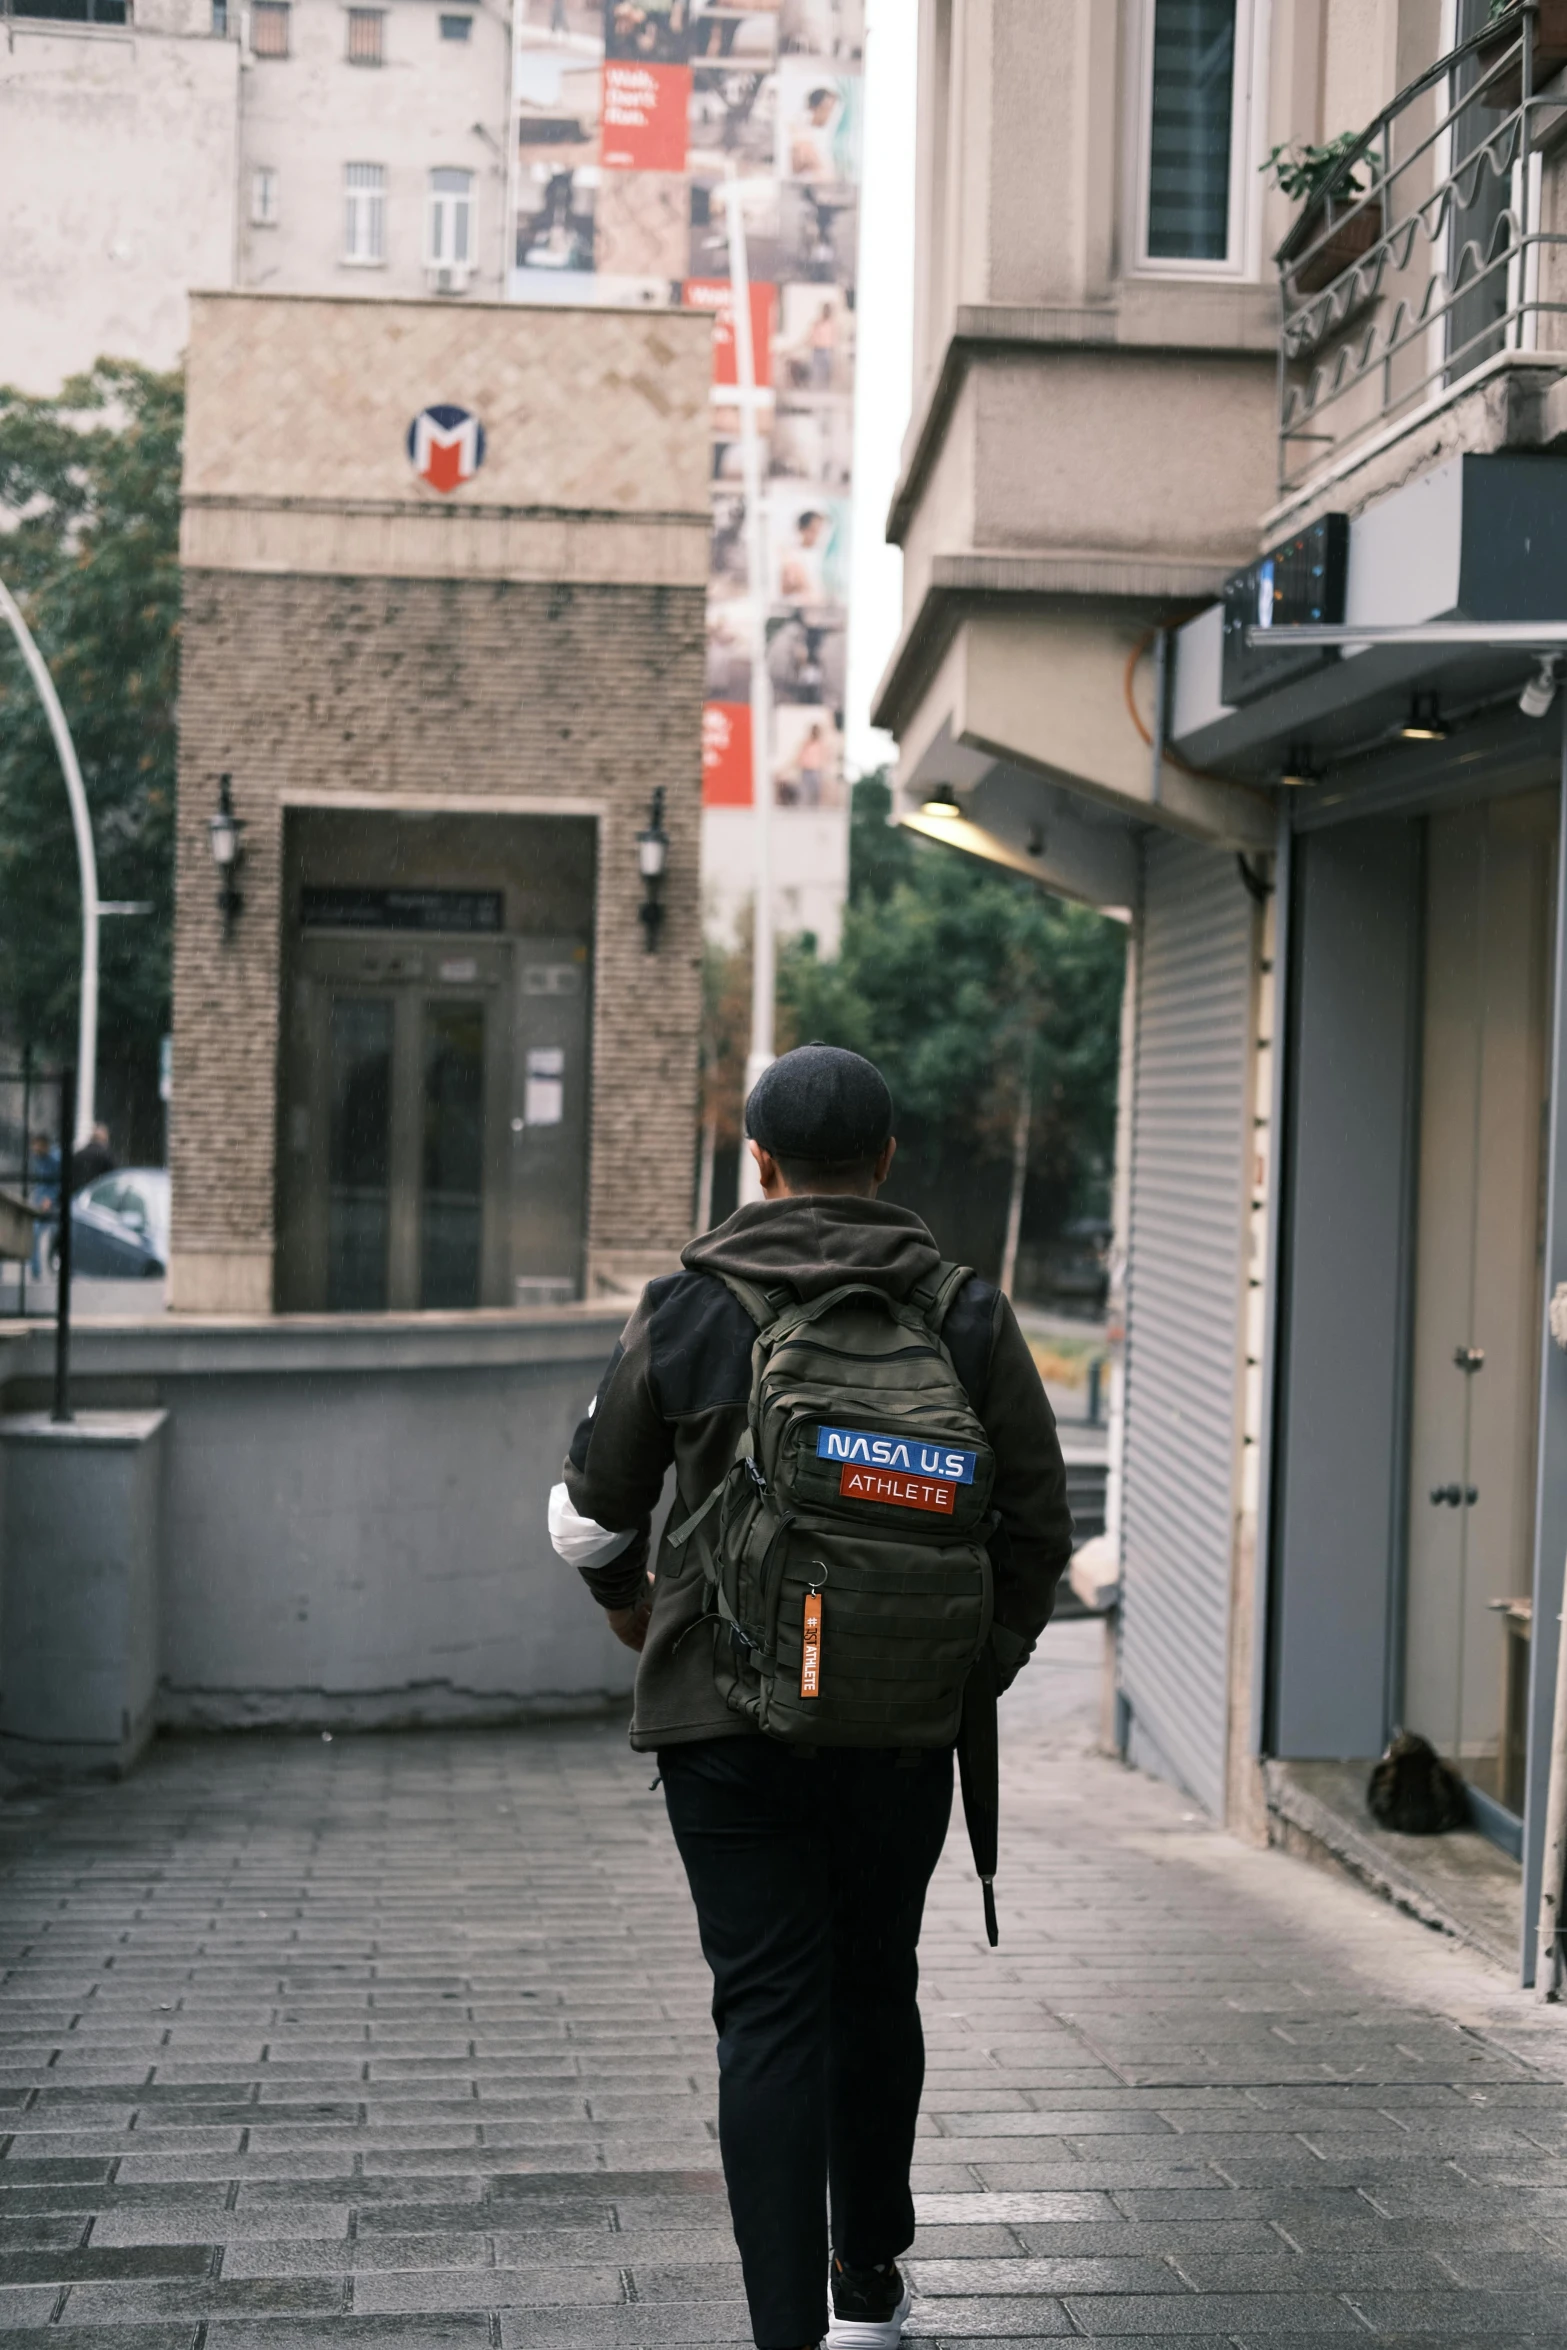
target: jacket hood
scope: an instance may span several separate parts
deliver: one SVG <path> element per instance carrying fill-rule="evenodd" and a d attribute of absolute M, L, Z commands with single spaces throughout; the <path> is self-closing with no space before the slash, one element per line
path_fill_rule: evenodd
<path fill-rule="evenodd" d="M 682 1263 L 693 1271 L 730 1275 L 765 1287 L 785 1282 L 807 1300 L 853 1279 L 901 1299 L 935 1274 L 941 1255 L 924 1222 L 910 1210 L 877 1200 L 847 1195 L 809 1195 L 745 1204 L 715 1230 L 691 1242 L 682 1253 Z"/>

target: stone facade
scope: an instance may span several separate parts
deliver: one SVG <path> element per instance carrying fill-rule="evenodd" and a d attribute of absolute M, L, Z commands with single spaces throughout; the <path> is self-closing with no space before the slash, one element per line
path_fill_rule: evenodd
<path fill-rule="evenodd" d="M 588 1293 L 630 1285 L 670 1263 L 690 1231 L 700 989 L 699 792 L 707 516 L 704 478 L 708 334 L 705 321 L 644 314 L 466 310 L 225 297 L 196 302 L 191 369 L 175 974 L 171 1303 L 183 1310 L 266 1312 L 272 1303 L 284 817 L 288 805 L 410 812 L 588 815 L 598 822 L 587 1268 Z M 401 450 L 408 420 L 430 400 L 467 404 L 486 425 L 487 464 L 449 499 L 424 488 Z M 244 831 L 243 910 L 225 939 L 207 828 L 225 772 Z M 635 837 L 660 786 L 670 844 L 658 959 L 645 952 Z M 403 523 L 430 567 L 422 577 L 394 565 Z M 521 526 L 539 525 L 523 560 L 504 552 Z"/>

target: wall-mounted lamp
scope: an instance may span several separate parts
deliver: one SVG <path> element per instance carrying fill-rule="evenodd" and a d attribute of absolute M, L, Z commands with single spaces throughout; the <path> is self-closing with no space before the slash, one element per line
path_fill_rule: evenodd
<path fill-rule="evenodd" d="M 229 774 L 220 777 L 218 810 L 209 818 L 209 833 L 213 860 L 219 876 L 220 886 L 216 902 L 223 916 L 223 933 L 225 941 L 231 938 L 235 919 L 244 906 L 244 898 L 238 887 L 238 868 L 245 854 L 241 835 L 246 826 L 235 814 L 232 805 Z"/>
<path fill-rule="evenodd" d="M 1413 696 L 1409 714 L 1400 731 L 1402 739 L 1417 741 L 1438 741 L 1447 739 L 1449 728 L 1440 716 L 1439 697 L 1434 693 L 1417 693 Z"/>
<path fill-rule="evenodd" d="M 663 786 L 653 791 L 647 827 L 637 835 L 638 862 L 644 893 L 638 916 L 644 927 L 646 952 L 655 953 L 665 912 L 662 902 L 662 893 L 669 843 L 663 824 L 665 796 Z"/>
<path fill-rule="evenodd" d="M 962 808 L 950 783 L 942 783 L 923 801 L 920 812 L 923 817 L 929 819 L 961 819 Z"/>

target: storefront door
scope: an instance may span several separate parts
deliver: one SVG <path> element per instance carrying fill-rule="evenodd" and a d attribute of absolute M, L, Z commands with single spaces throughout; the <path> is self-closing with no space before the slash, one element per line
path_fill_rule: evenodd
<path fill-rule="evenodd" d="M 1553 790 L 1508 797 L 1430 819 L 1427 844 L 1424 995 L 1402 1722 L 1427 1736 L 1488 1797 L 1512 1814 L 1522 1810 L 1522 1711 L 1532 1559 L 1550 961 L 1558 794 Z"/>

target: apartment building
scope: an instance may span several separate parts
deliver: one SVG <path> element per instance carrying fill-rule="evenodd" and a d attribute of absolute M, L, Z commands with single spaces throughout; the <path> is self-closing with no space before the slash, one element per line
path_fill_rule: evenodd
<path fill-rule="evenodd" d="M 1126 1751 L 1247 1835 L 1289 1835 L 1333 1815 L 1338 1850 L 1372 1851 L 1365 1773 L 1396 1723 L 1423 1733 L 1459 1771 L 1499 1872 L 1487 1932 L 1533 1972 L 1567 1513 L 1567 1367 L 1547 1336 L 1546 1303 L 1567 1272 L 1567 1160 L 1562 1151 L 1562 654 L 1567 652 L 1567 337 L 1559 291 L 1567 33 L 1554 10 L 1430 0 L 922 0 L 916 403 L 889 528 L 906 553 L 905 629 L 880 689 L 879 716 L 898 733 L 903 820 L 1133 922 L 1119 1197 L 1127 1337 L 1121 1417 L 1119 1702 Z"/>
<path fill-rule="evenodd" d="M 506 290 L 506 160 L 511 61 L 509 10 L 487 0 L 393 0 L 393 5 L 343 6 L 339 0 L 254 0 L 243 9 L 217 9 L 237 19 L 245 56 L 240 142 L 242 211 L 236 281 L 244 289 L 310 294 L 502 298 Z"/>
<path fill-rule="evenodd" d="M 0 47 L 0 196 L 11 232 L 0 288 L 0 380 L 43 394 L 104 353 L 171 367 L 186 348 L 192 290 L 500 300 L 506 290 L 506 184 L 511 82 L 510 11 L 491 0 L 390 0 L 387 6 L 348 7 L 324 0 L 14 0 Z"/>
<path fill-rule="evenodd" d="M 161 368 L 173 365 L 185 344 L 190 286 L 231 286 L 237 263 L 242 54 L 238 36 L 213 35 L 209 0 L 24 0 L 6 11 L 0 49 L 0 203 L 8 228 L 0 276 L 0 381 L 43 396 L 105 353 Z"/>

